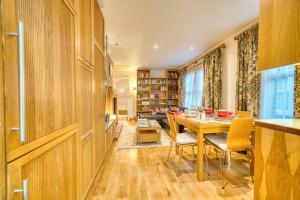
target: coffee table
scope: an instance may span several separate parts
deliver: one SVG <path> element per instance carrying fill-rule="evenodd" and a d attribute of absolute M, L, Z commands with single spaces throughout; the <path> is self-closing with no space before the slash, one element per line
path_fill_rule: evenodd
<path fill-rule="evenodd" d="M 145 142 L 156 142 L 160 144 L 161 142 L 161 127 L 159 123 L 155 120 L 141 119 L 139 119 L 137 123 L 137 144 L 139 144 Z"/>

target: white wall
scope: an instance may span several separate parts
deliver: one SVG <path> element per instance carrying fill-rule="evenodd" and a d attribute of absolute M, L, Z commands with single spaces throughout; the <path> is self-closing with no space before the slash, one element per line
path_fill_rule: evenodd
<path fill-rule="evenodd" d="M 223 108 L 226 109 L 233 111 L 235 110 L 235 106 L 236 88 L 236 82 L 237 64 L 238 60 L 237 55 L 237 41 L 235 41 L 233 37 L 231 37 L 224 42 L 226 48 L 223 49 L 223 80 L 223 92 L 222 90 L 223 96 Z"/>
<path fill-rule="evenodd" d="M 117 95 L 118 101 L 118 106 L 117 104 L 118 110 L 128 110 L 128 100 L 129 96 L 128 91 L 128 86 L 129 84 L 128 79 L 127 79 L 116 80 L 115 85 L 114 94 Z"/>

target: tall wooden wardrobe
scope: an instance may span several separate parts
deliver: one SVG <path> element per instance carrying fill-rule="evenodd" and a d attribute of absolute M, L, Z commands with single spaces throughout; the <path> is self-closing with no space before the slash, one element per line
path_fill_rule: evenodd
<path fill-rule="evenodd" d="M 1 0 L 1 41 L 2 47 L 0 53 L 0 80 L 0 109 L 1 113 L 0 120 L 0 173 L 0 198 L 13 199 L 52 199 L 85 199 L 105 156 L 105 91 L 105 77 L 104 20 L 97 0 Z"/>

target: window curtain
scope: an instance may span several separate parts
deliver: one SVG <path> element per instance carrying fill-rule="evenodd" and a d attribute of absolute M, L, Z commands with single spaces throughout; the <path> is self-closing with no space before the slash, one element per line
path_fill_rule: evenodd
<path fill-rule="evenodd" d="M 194 72 L 188 73 L 186 74 L 185 81 L 186 86 L 185 93 L 185 107 L 189 108 L 190 109 L 196 108 L 200 106 L 202 106 L 202 102 L 203 86 L 203 76 L 204 76 L 203 72 L 204 72 L 203 68 L 200 69 Z"/>
<path fill-rule="evenodd" d="M 179 71 L 178 86 L 178 95 L 179 93 L 178 102 L 179 106 L 184 106 L 185 102 L 185 81 L 186 69 L 183 69 Z"/>
<path fill-rule="evenodd" d="M 300 118 L 300 65 L 296 65 L 295 67 L 294 78 L 294 86 L 295 88 L 294 93 L 295 99 L 294 97 L 295 101 L 295 105 L 294 108 L 295 116 L 296 118 Z"/>
<path fill-rule="evenodd" d="M 258 56 L 258 25 L 255 25 L 241 34 L 235 38 L 238 42 L 238 62 L 237 77 L 236 100 L 236 109 L 244 111 L 253 111 L 254 118 L 259 116 L 260 100 L 260 92 L 261 80 L 260 73 L 256 71 Z"/>
<path fill-rule="evenodd" d="M 214 50 L 207 54 L 203 57 L 204 77 L 204 92 L 203 97 L 204 107 L 208 107 L 213 109 L 214 111 L 220 109 L 222 106 L 222 73 L 223 69 L 222 62 L 222 51 L 221 47 Z"/>

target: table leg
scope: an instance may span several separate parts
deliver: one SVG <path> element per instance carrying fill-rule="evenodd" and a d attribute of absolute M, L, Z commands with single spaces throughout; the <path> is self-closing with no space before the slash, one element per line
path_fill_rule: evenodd
<path fill-rule="evenodd" d="M 203 132 L 199 128 L 197 135 L 197 177 L 198 181 L 203 181 L 204 177 L 203 179 Z"/>

